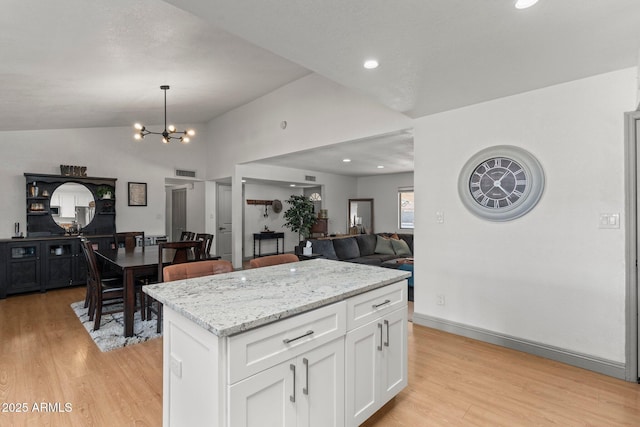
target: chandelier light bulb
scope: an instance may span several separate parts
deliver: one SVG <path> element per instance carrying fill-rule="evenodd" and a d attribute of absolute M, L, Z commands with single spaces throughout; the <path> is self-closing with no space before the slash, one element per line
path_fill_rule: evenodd
<path fill-rule="evenodd" d="M 183 137 L 182 139 L 181 137 L 181 141 L 184 143 L 189 143 L 190 141 L 189 137 Z"/>
<path fill-rule="evenodd" d="M 163 137 L 162 140 L 163 143 L 168 144 L 169 140 L 165 137 Z"/>
<path fill-rule="evenodd" d="M 139 123 L 135 123 L 134 126 L 135 129 L 138 130 L 142 130 L 145 128 Z"/>
<path fill-rule="evenodd" d="M 169 132 L 173 132 L 172 133 L 176 131 L 176 129 L 174 125 L 169 125 L 168 130 Z"/>
<path fill-rule="evenodd" d="M 195 134 L 195 131 L 192 129 L 187 130 L 187 135 L 192 136 L 196 135 Z"/>
<path fill-rule="evenodd" d="M 134 135 L 134 139 L 139 140 L 143 139 L 143 135 L 141 133 L 137 133 L 135 134 Z"/>

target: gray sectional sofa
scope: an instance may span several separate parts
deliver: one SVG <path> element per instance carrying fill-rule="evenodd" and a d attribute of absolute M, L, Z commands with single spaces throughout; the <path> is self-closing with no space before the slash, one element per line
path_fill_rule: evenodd
<path fill-rule="evenodd" d="M 381 233 L 377 234 L 364 234 L 326 239 L 309 239 L 312 245 L 312 253 L 319 254 L 328 259 L 371 265 L 381 266 L 386 261 L 413 256 L 413 234 L 399 233 Z M 400 239 L 390 238 L 393 234 L 395 234 Z"/>

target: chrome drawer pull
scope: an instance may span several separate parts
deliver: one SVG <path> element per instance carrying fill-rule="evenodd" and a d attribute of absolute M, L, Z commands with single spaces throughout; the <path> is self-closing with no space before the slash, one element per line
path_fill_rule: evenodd
<path fill-rule="evenodd" d="M 389 329 L 390 325 L 388 320 L 384 320 L 384 324 L 386 325 L 387 338 L 385 344 L 383 344 L 387 347 L 389 347 L 390 342 L 389 341 L 389 337 L 390 333 Z"/>
<path fill-rule="evenodd" d="M 283 343 L 288 344 L 292 342 L 300 339 L 313 334 L 314 332 L 313 330 L 309 330 L 304 334 L 299 336 L 291 339 L 285 338 L 283 341 Z"/>
<path fill-rule="evenodd" d="M 305 386 L 302 391 L 304 395 L 308 395 L 309 393 L 309 362 L 307 358 L 303 358 L 303 363 L 305 366 L 305 378 L 306 376 L 305 382 L 306 382 Z"/>
<path fill-rule="evenodd" d="M 292 371 L 293 379 L 293 393 L 294 394 L 290 395 L 290 401 L 295 403 L 296 385 L 296 368 L 294 364 L 290 364 L 290 370 Z"/>
<path fill-rule="evenodd" d="M 383 302 L 379 304 L 375 304 L 371 307 L 375 309 L 387 304 L 388 304 L 392 301 L 388 299 Z"/>
<path fill-rule="evenodd" d="M 377 348 L 377 350 L 382 351 L 383 341 L 383 325 L 380 323 L 378 323 L 378 326 L 380 330 L 380 344 Z"/>

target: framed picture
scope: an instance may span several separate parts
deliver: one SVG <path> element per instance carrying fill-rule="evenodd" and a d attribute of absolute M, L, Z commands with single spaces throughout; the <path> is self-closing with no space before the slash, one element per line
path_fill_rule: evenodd
<path fill-rule="evenodd" d="M 128 182 L 128 206 L 147 206 L 147 183 L 132 182 Z"/>

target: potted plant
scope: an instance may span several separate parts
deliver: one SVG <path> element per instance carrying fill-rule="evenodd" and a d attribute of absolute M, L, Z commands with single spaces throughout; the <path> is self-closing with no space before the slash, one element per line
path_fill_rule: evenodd
<path fill-rule="evenodd" d="M 101 186 L 96 189 L 96 195 L 101 199 L 111 199 L 112 195 L 112 191 L 110 187 Z"/>
<path fill-rule="evenodd" d="M 314 210 L 313 202 L 305 196 L 301 195 L 291 195 L 289 199 L 285 201 L 291 206 L 284 213 L 284 218 L 287 222 L 283 226 L 288 228 L 294 232 L 298 232 L 299 241 L 309 236 L 311 227 L 314 225 L 317 220 Z"/>

